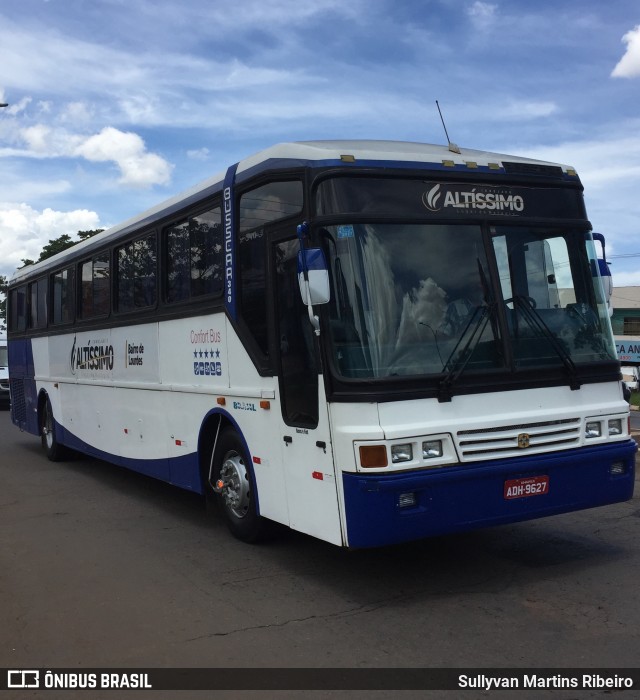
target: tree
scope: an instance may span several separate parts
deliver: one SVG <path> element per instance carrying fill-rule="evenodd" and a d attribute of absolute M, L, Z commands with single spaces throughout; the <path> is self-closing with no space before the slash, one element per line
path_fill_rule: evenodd
<path fill-rule="evenodd" d="M 105 229 L 96 229 L 98 230 L 77 231 L 77 240 L 73 240 L 69 234 L 64 234 L 55 239 L 51 239 L 43 248 L 38 259 L 35 261 L 28 259 L 22 259 L 23 266 L 30 265 L 43 261 L 103 231 Z M 6 301 L 8 280 L 4 275 L 0 275 L 0 330 L 6 330 Z"/>
<path fill-rule="evenodd" d="M 38 259 L 35 261 L 28 259 L 22 259 L 23 266 L 41 262 L 71 247 L 84 240 L 102 232 L 105 229 L 96 229 L 98 230 L 77 231 L 78 240 L 73 240 L 68 234 L 64 234 L 55 239 L 50 239 L 48 243 L 43 248 Z"/>

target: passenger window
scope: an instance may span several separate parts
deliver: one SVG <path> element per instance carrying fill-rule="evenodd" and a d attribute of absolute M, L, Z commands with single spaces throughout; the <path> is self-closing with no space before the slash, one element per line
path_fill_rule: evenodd
<path fill-rule="evenodd" d="M 26 328 L 26 311 L 27 289 L 25 285 L 11 291 L 9 297 L 9 327 L 11 331 L 24 331 Z"/>
<path fill-rule="evenodd" d="M 156 239 L 155 234 L 131 242 L 116 250 L 117 272 L 117 308 L 121 313 L 155 305 L 157 296 L 157 281 L 156 276 L 157 262 Z"/>
<path fill-rule="evenodd" d="M 43 278 L 34 282 L 29 285 L 30 304 L 29 311 L 29 327 L 34 329 L 45 328 L 47 324 L 47 278 Z"/>
<path fill-rule="evenodd" d="M 53 302 L 52 317 L 52 323 L 57 325 L 67 323 L 73 321 L 74 311 L 73 298 L 73 283 L 74 279 L 73 268 L 68 268 L 52 275 Z"/>
<path fill-rule="evenodd" d="M 223 286 L 223 257 L 221 208 L 216 207 L 165 229 L 165 243 L 167 256 L 166 271 L 166 300 L 170 303 L 207 295 L 221 295 Z"/>
<path fill-rule="evenodd" d="M 81 265 L 81 295 L 80 310 L 82 318 L 89 318 L 108 314 L 109 310 L 110 288 L 110 263 L 109 254 L 105 252 L 96 256 L 92 259 L 85 262 Z"/>

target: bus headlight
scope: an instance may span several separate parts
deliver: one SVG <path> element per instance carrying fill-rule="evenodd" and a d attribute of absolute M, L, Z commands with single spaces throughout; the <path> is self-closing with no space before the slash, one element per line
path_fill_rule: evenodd
<path fill-rule="evenodd" d="M 601 437 L 602 431 L 600 422 L 591 421 L 586 424 L 585 438 L 592 439 Z"/>
<path fill-rule="evenodd" d="M 424 441 L 422 444 L 422 453 L 423 459 L 432 459 L 441 458 L 443 455 L 443 445 L 442 440 L 432 440 L 428 441 Z"/>
<path fill-rule="evenodd" d="M 404 444 L 395 444 L 391 446 L 392 463 L 396 464 L 396 463 L 412 461 L 413 459 L 413 449 L 411 443 Z"/>
<path fill-rule="evenodd" d="M 616 436 L 622 434 L 622 419 L 610 419 L 608 422 L 608 432 L 609 436 Z"/>

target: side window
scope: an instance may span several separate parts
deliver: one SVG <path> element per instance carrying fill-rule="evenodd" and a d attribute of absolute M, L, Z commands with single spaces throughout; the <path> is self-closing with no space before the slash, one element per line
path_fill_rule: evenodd
<path fill-rule="evenodd" d="M 9 329 L 12 331 L 24 331 L 26 328 L 27 289 L 25 285 L 9 291 Z"/>
<path fill-rule="evenodd" d="M 29 294 L 30 298 L 29 313 L 29 327 L 36 329 L 47 327 L 47 278 L 42 278 L 29 284 Z"/>
<path fill-rule="evenodd" d="M 266 251 L 264 231 L 260 230 L 240 234 L 239 238 L 238 255 L 240 278 L 239 297 L 243 320 L 250 330 L 261 351 L 265 356 L 269 354 L 268 345 L 267 305 L 266 282 Z"/>
<path fill-rule="evenodd" d="M 52 294 L 53 298 L 52 323 L 56 325 L 68 323 L 74 320 L 74 272 L 73 268 L 68 268 L 52 275 Z"/>
<path fill-rule="evenodd" d="M 240 201 L 240 222 L 239 229 L 242 233 L 281 219 L 298 214 L 302 211 L 303 203 L 303 189 L 301 181 L 280 181 L 266 184 L 242 194 Z"/>
<path fill-rule="evenodd" d="M 81 264 L 81 288 L 80 315 L 84 319 L 108 314 L 110 297 L 110 264 L 109 253 L 105 252 L 97 255 L 93 258 Z"/>
<path fill-rule="evenodd" d="M 266 184 L 243 193 L 240 198 L 238 253 L 239 284 L 238 293 L 243 319 L 264 355 L 268 355 L 267 297 L 266 290 L 266 258 L 265 225 L 301 213 L 303 208 L 303 189 L 301 181 L 280 181 Z"/>
<path fill-rule="evenodd" d="M 166 257 L 166 301 L 172 303 L 206 295 L 221 295 L 223 286 L 223 256 L 221 214 L 221 207 L 215 208 L 166 228 L 164 234 Z"/>
<path fill-rule="evenodd" d="M 126 312 L 155 305 L 157 296 L 157 279 L 156 275 L 157 263 L 156 236 L 153 234 L 131 242 L 121 247 L 116 249 L 117 309 L 121 312 Z"/>

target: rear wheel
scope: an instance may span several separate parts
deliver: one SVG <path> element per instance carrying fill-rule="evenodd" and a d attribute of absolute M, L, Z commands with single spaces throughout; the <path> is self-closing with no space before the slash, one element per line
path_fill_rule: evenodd
<path fill-rule="evenodd" d="M 249 460 L 242 442 L 234 430 L 227 428 L 220 434 L 215 452 L 212 489 L 216 494 L 219 505 L 229 529 L 236 538 L 249 543 L 263 540 L 271 533 L 273 524 L 259 515 L 257 509 L 255 484 L 249 465 Z"/>
<path fill-rule="evenodd" d="M 57 441 L 55 431 L 55 423 L 52 408 L 48 396 L 43 404 L 40 421 L 41 437 L 42 445 L 49 460 L 54 462 L 61 461 L 68 457 L 69 453 L 68 449 Z"/>

